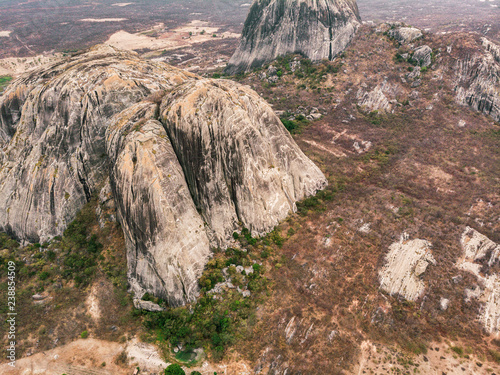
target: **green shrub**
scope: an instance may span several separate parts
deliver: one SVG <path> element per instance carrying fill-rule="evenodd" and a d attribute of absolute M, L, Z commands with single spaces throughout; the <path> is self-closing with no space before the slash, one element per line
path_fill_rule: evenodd
<path fill-rule="evenodd" d="M 176 364 L 170 364 L 165 370 L 164 374 L 167 375 L 185 375 L 185 372 L 180 365 Z"/>
<path fill-rule="evenodd" d="M 491 350 L 490 348 L 489 353 L 493 358 L 494 361 L 498 363 L 500 363 L 500 353 L 494 350 Z"/>
<path fill-rule="evenodd" d="M 460 356 L 462 356 L 464 353 L 463 348 L 458 346 L 451 346 L 450 349 Z"/>
<path fill-rule="evenodd" d="M 294 120 L 291 120 L 286 118 L 282 118 L 281 120 L 286 129 L 292 134 L 299 134 L 304 126 L 305 126 L 310 123 L 309 122 L 303 115 L 297 115 Z"/>
<path fill-rule="evenodd" d="M 84 339 L 88 338 L 89 334 L 87 330 L 83 331 L 80 335 L 81 338 Z"/>

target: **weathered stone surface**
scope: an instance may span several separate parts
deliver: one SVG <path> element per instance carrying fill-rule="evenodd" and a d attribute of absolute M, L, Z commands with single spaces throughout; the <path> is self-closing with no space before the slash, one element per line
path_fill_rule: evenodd
<path fill-rule="evenodd" d="M 363 108 L 368 112 L 375 111 L 390 111 L 392 107 L 388 99 L 385 95 L 380 84 L 373 89 L 374 90 L 369 91 L 365 91 L 360 88 L 357 94 L 358 105 Z"/>
<path fill-rule="evenodd" d="M 396 98 L 400 97 L 402 91 L 400 86 L 397 84 L 390 83 L 385 79 L 370 90 L 366 84 L 361 86 L 358 90 L 356 97 L 358 106 L 362 107 L 366 111 L 370 112 L 372 111 L 391 112 L 393 108 L 393 104 L 398 102 Z"/>
<path fill-rule="evenodd" d="M 421 67 L 419 66 L 417 66 L 412 69 L 414 70 L 407 74 L 407 78 L 411 80 L 416 80 L 420 78 L 421 76 Z"/>
<path fill-rule="evenodd" d="M 133 300 L 134 306 L 136 309 L 149 311 L 153 312 L 157 312 L 162 311 L 165 309 L 160 306 L 150 301 L 145 301 L 138 299 L 134 298 Z"/>
<path fill-rule="evenodd" d="M 203 222 L 198 214 L 191 198 L 184 174 L 163 126 L 154 118 L 157 110 L 157 104 L 142 102 L 116 115 L 106 133 L 107 151 L 111 159 L 111 177 L 113 192 L 118 205 L 118 216 L 123 229 L 127 245 L 128 273 L 129 282 L 136 295 L 140 298 L 146 291 L 152 291 L 156 296 L 166 299 L 170 305 L 178 305 L 195 299 L 198 291 L 197 282 L 211 253 Z"/>
<path fill-rule="evenodd" d="M 202 80 L 189 82 L 180 86 L 167 95 L 161 105 L 161 120 L 165 126 L 184 171 L 194 202 L 211 231 L 211 238 L 214 245 L 224 246 L 240 222 L 254 233 L 263 234 L 270 230 L 291 211 L 295 210 L 295 202 L 326 186 L 326 180 L 318 168 L 302 153 L 271 108 L 252 90 L 244 86 L 222 80 Z"/>
<path fill-rule="evenodd" d="M 424 67 L 430 66 L 432 62 L 432 48 L 426 45 L 425 45 L 415 49 L 412 58 L 416 61 L 419 66 Z"/>
<path fill-rule="evenodd" d="M 424 273 L 430 263 L 434 264 L 435 261 L 430 251 L 431 244 L 427 241 L 421 239 L 409 240 L 408 235 L 403 233 L 399 242 L 393 243 L 389 248 L 389 252 L 385 258 L 385 264 L 379 272 L 379 278 L 382 289 L 391 295 L 398 294 L 406 298 L 407 300 L 414 301 L 420 297 L 425 289 L 425 284 L 419 277 Z"/>
<path fill-rule="evenodd" d="M 490 272 L 490 267 L 497 263 L 500 257 L 500 245 L 494 242 L 487 237 L 470 227 L 466 227 L 461 237 L 461 243 L 463 251 L 463 255 L 458 261 L 456 265 L 458 268 L 469 272 L 475 275 L 477 279 L 482 285 L 473 291 L 469 290 L 467 293 L 467 299 L 478 298 L 483 305 L 479 318 L 480 321 L 488 332 L 492 334 L 497 334 L 500 330 L 500 275 L 494 272 Z"/>
<path fill-rule="evenodd" d="M 11 233 L 19 239 L 34 242 L 42 242 L 61 233 L 77 212 L 90 198 L 92 193 L 108 171 L 104 136 L 109 120 L 112 116 L 153 92 L 169 88 L 187 79 L 194 79 L 194 75 L 165 65 L 160 66 L 143 61 L 134 54 L 122 52 L 108 46 L 99 46 L 48 68 L 34 72 L 14 82 L 0 99 L 0 230 Z"/>
<path fill-rule="evenodd" d="M 500 47 L 483 37 L 483 46 L 484 50 L 480 53 L 475 53 L 457 61 L 455 68 L 457 76 L 455 89 L 457 102 L 464 105 L 468 105 L 478 111 L 490 116 L 496 121 L 500 121 Z"/>
<path fill-rule="evenodd" d="M 360 22 L 356 0 L 258 0 L 253 3 L 245 23 L 240 44 L 237 50 L 230 60 L 226 71 L 231 74 L 247 71 L 271 61 L 281 55 L 292 53 L 300 53 L 315 61 L 326 59 L 332 60 L 336 55 L 343 51 L 352 39 Z"/>
<path fill-rule="evenodd" d="M 420 29 L 413 27 L 399 27 L 389 30 L 389 36 L 397 40 L 401 44 L 408 44 L 422 37 L 423 35 Z"/>
<path fill-rule="evenodd" d="M 211 253 L 210 246 L 225 246 L 241 223 L 258 235 L 269 231 L 295 207 L 295 202 L 326 186 L 326 179 L 319 170 L 300 150 L 269 106 L 253 90 L 229 81 L 206 80 L 166 65 L 143 61 L 135 55 L 104 46 L 99 46 L 61 63 L 19 79 L 0 100 L 0 230 L 8 231 L 21 240 L 42 241 L 60 234 L 94 193 L 98 193 L 99 199 L 96 215 L 103 219 L 103 211 L 114 207 L 126 239 L 129 283 L 139 299 L 146 291 L 165 299 L 173 306 L 194 300 L 198 293 L 198 280 Z"/>
<path fill-rule="evenodd" d="M 486 38 L 481 38 L 483 48 L 492 55 L 496 62 L 500 64 L 500 46 L 490 41 Z"/>

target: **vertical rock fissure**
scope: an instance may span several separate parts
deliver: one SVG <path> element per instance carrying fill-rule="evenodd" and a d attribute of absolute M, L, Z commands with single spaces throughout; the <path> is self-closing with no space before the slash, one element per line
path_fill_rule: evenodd
<path fill-rule="evenodd" d="M 327 14 L 327 22 L 329 33 L 329 56 L 328 58 L 330 61 L 333 60 L 333 21 L 331 18 L 331 13 L 330 8 L 328 4 L 328 2 L 326 2 Z"/>
<path fill-rule="evenodd" d="M 191 174 L 187 167 L 186 162 L 184 159 L 175 139 L 168 126 L 161 121 L 159 114 L 158 115 L 158 120 L 162 125 L 166 133 L 170 143 L 183 172 L 184 179 L 188 187 L 189 192 L 197 210 L 201 217 L 204 217 L 199 200 L 196 194 L 196 187 L 193 185 L 194 179 L 191 183 L 189 177 Z"/>

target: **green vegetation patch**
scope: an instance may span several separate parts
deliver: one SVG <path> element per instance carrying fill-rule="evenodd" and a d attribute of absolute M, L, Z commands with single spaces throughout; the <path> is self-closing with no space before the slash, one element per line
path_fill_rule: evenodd
<path fill-rule="evenodd" d="M 254 318 L 255 309 L 267 289 L 268 280 L 263 276 L 265 269 L 260 263 L 255 263 L 259 258 L 259 247 L 265 239 L 254 239 L 247 230 L 242 230 L 242 235 L 238 235 L 239 242 L 247 246 L 246 249 L 228 249 L 223 252 L 218 252 L 214 258 L 208 262 L 205 271 L 200 279 L 201 295 L 193 305 L 167 309 L 161 312 L 136 311 L 143 315 L 145 327 L 156 332 L 158 342 L 181 349 L 175 356 L 176 360 L 182 362 L 192 362 L 196 356 L 193 350 L 197 348 L 202 348 L 211 354 L 212 359 L 217 360 L 221 359 L 229 346 L 237 339 L 243 337 L 245 329 Z M 233 287 L 226 289 L 219 293 L 215 293 L 213 289 L 217 284 L 225 281 L 224 270 L 229 276 Z M 245 267 L 249 272 L 236 272 L 236 265 Z M 251 295 L 245 297 L 236 288 L 249 291 Z M 267 243 L 272 240 L 267 238 Z"/>
<path fill-rule="evenodd" d="M 303 128 L 309 124 L 309 120 L 306 119 L 305 116 L 301 115 L 297 115 L 294 119 L 290 119 L 291 115 L 286 113 L 285 114 L 281 119 L 281 121 L 287 130 L 292 134 L 299 134 L 302 132 Z"/>
<path fill-rule="evenodd" d="M 0 76 L 0 94 L 4 89 L 4 88 L 8 86 L 8 84 L 12 81 L 13 77 L 9 76 Z"/>

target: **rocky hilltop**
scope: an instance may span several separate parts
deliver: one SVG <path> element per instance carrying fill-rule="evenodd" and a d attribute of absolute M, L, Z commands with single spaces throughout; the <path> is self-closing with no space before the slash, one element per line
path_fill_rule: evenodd
<path fill-rule="evenodd" d="M 256 0 L 251 7 L 245 23 L 240 44 L 238 48 L 230 60 L 226 72 L 233 74 L 247 71 L 271 61 L 279 56 L 291 53 L 300 53 L 314 61 L 325 59 L 331 60 L 338 54 L 343 51 L 351 41 L 359 24 L 360 18 L 357 5 L 355 0 Z"/>
<path fill-rule="evenodd" d="M 266 233 L 295 208 L 295 202 L 326 186 L 326 179 L 317 167 L 301 152 L 270 107 L 252 90 L 232 82 L 207 80 L 167 65 L 143 61 L 137 55 L 123 52 L 107 46 L 98 46 L 53 65 L 20 78 L 10 86 L 0 100 L 0 229 L 23 241 L 42 242 L 61 234 L 85 203 L 102 189 L 110 189 L 114 198 L 119 221 L 124 231 L 127 246 L 129 281 L 138 297 L 147 291 L 168 300 L 173 306 L 195 299 L 198 287 L 197 281 L 211 254 L 211 247 L 227 246 L 233 232 L 244 226 L 257 233 Z"/>

